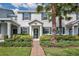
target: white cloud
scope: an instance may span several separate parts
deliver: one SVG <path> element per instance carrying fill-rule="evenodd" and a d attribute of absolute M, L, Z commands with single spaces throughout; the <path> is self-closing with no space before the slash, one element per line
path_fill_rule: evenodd
<path fill-rule="evenodd" d="M 36 8 L 36 4 L 32 3 L 12 3 L 12 5 L 16 7 L 17 10 L 19 7 L 22 7 L 30 9 L 31 8 L 32 9 Z"/>
<path fill-rule="evenodd" d="M 12 3 L 12 5 L 18 8 L 20 6 L 22 6 L 22 3 Z"/>

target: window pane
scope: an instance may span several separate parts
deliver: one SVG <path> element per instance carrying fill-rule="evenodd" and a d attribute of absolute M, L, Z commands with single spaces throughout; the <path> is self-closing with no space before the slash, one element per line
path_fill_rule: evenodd
<path fill-rule="evenodd" d="M 50 28 L 46 27 L 43 27 L 43 34 L 49 34 L 50 32 Z"/>
<path fill-rule="evenodd" d="M 63 35 L 65 32 L 65 28 L 63 26 Z"/>
<path fill-rule="evenodd" d="M 0 34 L 1 32 L 1 23 L 0 25 Z"/>
<path fill-rule="evenodd" d="M 76 13 L 76 18 L 78 21 L 79 17 L 79 13 Z"/>
<path fill-rule="evenodd" d="M 28 30 L 29 30 L 28 26 L 26 29 L 26 27 L 22 27 L 21 29 L 21 33 L 24 34 L 29 34 Z"/>
<path fill-rule="evenodd" d="M 72 35 L 72 28 L 70 28 L 69 31 L 69 35 Z"/>
<path fill-rule="evenodd" d="M 30 20 L 31 18 L 31 13 L 23 13 L 23 20 Z"/>
<path fill-rule="evenodd" d="M 41 14 L 42 20 L 47 20 L 47 16 L 46 13 L 42 12 L 44 13 Z"/>

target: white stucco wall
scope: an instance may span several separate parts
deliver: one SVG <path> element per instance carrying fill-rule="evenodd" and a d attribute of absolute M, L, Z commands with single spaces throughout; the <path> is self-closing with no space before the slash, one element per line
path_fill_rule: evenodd
<path fill-rule="evenodd" d="M 1 34 L 5 34 L 6 36 L 7 32 L 7 24 L 5 23 L 1 23 Z"/>
<path fill-rule="evenodd" d="M 76 25 L 74 28 L 74 35 L 77 35 L 78 33 L 78 27 Z"/>
<path fill-rule="evenodd" d="M 47 20 L 41 20 L 41 14 L 35 13 L 31 13 L 31 20 L 23 20 L 22 18 L 22 14 L 20 13 L 18 14 L 17 15 L 17 22 L 22 26 L 28 27 L 30 25 L 28 23 L 34 20 L 38 20 L 43 23 L 43 26 L 46 27 L 52 27 L 52 22 L 50 22 Z"/>
<path fill-rule="evenodd" d="M 22 27 L 29 27 L 29 24 L 28 23 L 33 21 L 36 20 L 37 20 L 43 23 L 43 27 L 52 27 L 52 22 L 49 22 L 49 20 L 42 20 L 41 15 L 41 13 L 31 12 L 31 20 L 23 20 L 23 16 L 21 12 L 19 13 L 17 13 L 17 21 L 20 25 Z M 67 15 L 73 18 L 71 20 L 67 20 L 63 19 L 62 22 L 62 27 L 65 27 L 66 24 L 72 21 L 76 20 L 76 14 L 74 13 Z M 57 16 L 56 19 L 56 26 L 59 27 L 59 20 Z M 65 34 L 69 34 L 69 28 L 65 28 Z M 75 34 L 77 33 L 76 31 Z M 75 30 L 76 30 L 76 29 L 75 28 Z"/>

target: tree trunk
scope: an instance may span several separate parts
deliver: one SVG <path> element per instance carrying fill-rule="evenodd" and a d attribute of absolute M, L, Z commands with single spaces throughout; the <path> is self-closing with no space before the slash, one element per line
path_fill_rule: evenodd
<path fill-rule="evenodd" d="M 53 33 L 51 40 L 52 42 L 52 46 L 55 47 L 55 44 L 57 40 L 56 39 L 56 7 L 54 3 L 52 3 L 52 35 Z"/>
<path fill-rule="evenodd" d="M 59 19 L 59 29 L 60 29 L 59 33 L 61 36 L 62 32 L 62 16 L 60 16 Z"/>

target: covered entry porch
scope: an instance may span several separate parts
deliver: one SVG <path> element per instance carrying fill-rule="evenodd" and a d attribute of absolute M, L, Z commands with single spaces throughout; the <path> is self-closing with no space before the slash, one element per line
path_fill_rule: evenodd
<path fill-rule="evenodd" d="M 67 25 L 65 27 L 65 33 L 68 35 L 79 35 L 79 20 L 77 20 L 67 23 Z"/>
<path fill-rule="evenodd" d="M 2 36 L 7 35 L 9 39 L 10 38 L 12 38 L 10 37 L 14 34 L 19 34 L 20 33 L 20 29 L 19 31 L 20 27 L 19 24 L 16 23 L 12 21 L 0 21 L 0 35 L 4 35 Z"/>
<path fill-rule="evenodd" d="M 36 39 L 40 37 L 42 35 L 42 31 L 43 23 L 37 20 L 35 20 L 29 23 L 30 33 L 31 36 Z"/>

